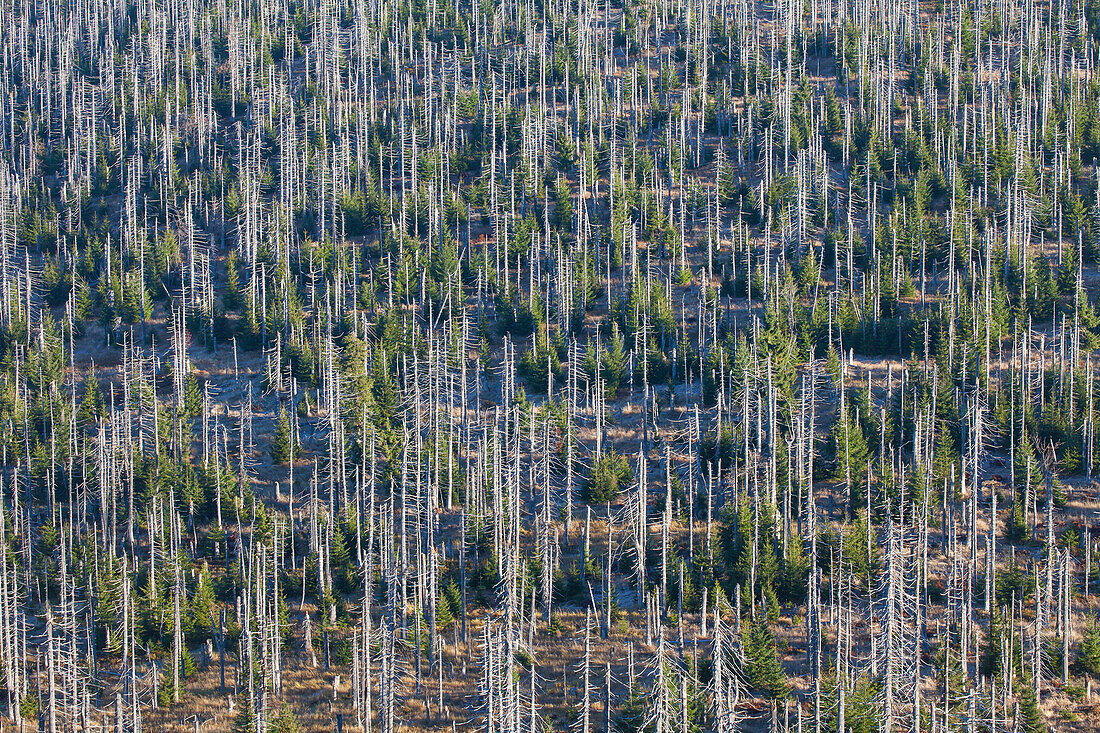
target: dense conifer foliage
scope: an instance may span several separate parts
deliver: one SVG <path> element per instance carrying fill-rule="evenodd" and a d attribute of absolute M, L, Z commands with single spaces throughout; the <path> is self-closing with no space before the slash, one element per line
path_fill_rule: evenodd
<path fill-rule="evenodd" d="M 46 731 L 583 731 L 885 731 L 1100 729 L 1091 689 L 1100 669 L 1097 538 L 1100 311 L 1100 7 L 1095 0 L 806 0 L 452 0 L 13 0 L 0 6 L 0 728 Z"/>

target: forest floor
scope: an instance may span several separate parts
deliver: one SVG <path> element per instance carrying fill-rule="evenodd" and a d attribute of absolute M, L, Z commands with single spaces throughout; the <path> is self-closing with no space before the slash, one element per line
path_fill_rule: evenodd
<path fill-rule="evenodd" d="M 193 343 L 190 356 L 201 383 L 209 383 L 214 415 L 235 423 L 251 389 L 254 452 L 249 458 L 255 492 L 269 505 L 276 504 L 275 482 L 286 482 L 288 469 L 271 465 L 267 452 L 277 407 L 277 397 L 262 392 L 263 356 L 258 352 L 235 352 L 230 344 L 220 344 L 216 353 Z M 442 693 L 438 671 L 426 672 L 420 691 L 409 676 L 398 715 L 407 730 L 470 730 L 474 724 L 472 708 L 480 671 L 479 633 L 484 621 L 484 611 L 471 612 L 466 643 L 457 638 L 457 628 L 443 632 Z M 351 690 L 353 671 L 349 665 L 313 663 L 303 644 L 303 612 L 316 609 L 291 607 L 292 644 L 285 652 L 281 699 L 291 706 L 307 731 L 354 730 L 360 721 Z M 584 607 L 567 604 L 555 608 L 551 629 L 539 620 L 530 652 L 537 674 L 541 715 L 559 731 L 572 724 L 580 694 L 576 688 L 583 652 Z M 227 665 L 227 689 L 223 694 L 217 661 L 211 658 L 185 683 L 180 704 L 161 708 L 145 715 L 147 731 L 231 731 L 235 719 L 232 662 Z M 611 663 L 613 700 L 627 696 L 627 647 L 633 645 L 639 667 L 654 649 L 645 642 L 645 614 L 632 603 L 633 589 L 622 580 L 616 580 L 621 611 L 606 641 L 593 631 L 593 727 L 603 730 L 604 665 Z M 800 609 L 784 608 L 774 629 L 794 694 L 787 714 L 794 721 L 794 706 L 801 703 L 804 714 L 812 714 L 809 671 L 805 656 L 805 626 Z M 1042 704 L 1048 722 L 1060 731 L 1100 730 L 1100 690 L 1089 700 L 1075 702 L 1055 685 L 1044 689 Z M 636 453 L 642 440 L 642 411 L 637 394 L 610 402 L 606 438 L 620 453 Z M 1058 530 L 1072 523 L 1092 527 L 1093 536 L 1100 532 L 1100 483 L 1080 478 L 1064 480 L 1070 502 L 1057 516 Z M 93 359 L 100 378 L 120 385 L 122 364 L 118 349 L 104 349 L 102 331 L 94 326 L 74 341 L 77 370 L 82 376 Z M 855 355 L 847 363 L 847 385 L 853 389 L 870 384 L 875 395 L 884 393 L 888 378 L 898 379 L 903 360 Z M 661 408 L 656 439 L 685 428 L 700 385 L 679 385 L 670 394 L 658 387 L 657 396 Z M 681 620 L 684 642 L 680 648 L 678 627 L 672 627 L 666 640 L 686 659 L 706 653 L 698 614 L 686 613 Z M 814 490 L 829 522 L 839 527 L 844 504 L 840 486 L 822 481 Z M 765 731 L 771 728 L 770 706 L 762 699 L 746 699 L 741 702 L 745 731 Z M 171 357 L 163 316 L 146 324 L 159 362 Z M 316 413 L 303 420 L 304 448 L 323 451 L 323 441 L 308 438 L 322 435 L 324 416 Z M 1008 456 L 991 455 L 986 489 L 1005 486 Z M 1021 562 L 1038 551 L 1033 547 L 1010 548 L 1000 545 L 1000 563 Z M 1075 614 L 1100 611 L 1098 578 L 1088 599 L 1075 598 Z M 603 507 L 593 510 L 592 539 L 597 548 L 607 539 Z M 740 299 L 729 304 L 741 324 L 762 310 Z M 581 560 L 580 529 L 574 529 L 562 566 Z M 935 637 L 945 607 L 933 604 L 926 611 L 930 639 Z M 606 291 L 589 316 L 589 327 L 607 319 Z M 594 445 L 595 431 L 591 424 L 577 426 L 580 445 Z M 686 547 L 686 526 L 677 521 L 672 540 Z M 663 489 L 658 471 L 651 473 L 651 497 Z M 443 526 L 457 527 L 457 509 L 444 513 Z M 696 520 L 696 552 L 704 546 L 702 521 Z M 499 379 L 491 374 L 485 392 L 499 394 Z M 821 430 L 827 430 L 830 410 L 823 405 Z M 928 681 L 923 695 L 935 699 L 936 687 Z M 689 332 L 694 332 L 694 314 L 683 314 Z M 659 449 L 651 450 L 650 461 L 660 461 Z M 1100 278 L 1090 271 L 1090 285 L 1095 286 Z M 939 540 L 937 528 L 931 528 L 933 545 Z M 988 532 L 989 527 L 981 523 L 973 531 Z M 786 716 L 782 708 L 777 715 L 781 727 Z M 284 487 L 279 509 L 286 510 Z M 492 358 L 501 356 L 497 343 Z"/>
<path fill-rule="evenodd" d="M 236 423 L 251 390 L 253 454 L 248 458 L 255 493 L 270 505 L 277 504 L 275 482 L 287 483 L 288 469 L 272 465 L 267 452 L 278 406 L 276 396 L 262 392 L 263 354 L 234 350 L 231 344 L 220 344 L 216 353 L 193 343 L 189 354 L 201 383 L 209 384 L 214 416 Z M 466 642 L 455 639 L 455 628 L 443 632 L 442 683 L 442 709 L 438 676 L 426 674 L 420 691 L 410 675 L 402 695 L 405 702 L 397 714 L 409 730 L 470 730 L 480 668 L 479 633 L 485 618 L 483 610 L 471 614 Z M 357 727 L 359 719 L 351 692 L 353 673 L 350 665 L 329 665 L 305 652 L 302 629 L 305 611 L 316 616 L 316 609 L 291 605 L 292 645 L 285 652 L 281 699 L 290 704 L 307 731 L 318 733 Z M 551 629 L 538 622 L 530 655 L 538 676 L 540 712 L 558 731 L 572 725 L 579 696 L 576 685 L 583 652 L 584 607 L 566 604 L 555 608 Z M 227 669 L 227 690 L 222 692 L 218 662 L 210 658 L 184 686 L 181 704 L 157 709 L 145 717 L 146 730 L 184 733 L 231 731 L 235 719 L 232 662 Z M 618 601 L 624 606 L 606 641 L 593 632 L 594 728 L 603 730 L 603 669 L 611 663 L 613 699 L 626 695 L 627 666 L 626 649 L 633 643 L 639 665 L 653 650 L 646 642 L 644 612 L 633 606 L 630 586 L 619 580 Z M 809 671 L 805 656 L 805 626 L 799 609 L 786 608 L 774 628 L 795 697 L 808 715 Z M 1076 703 L 1055 686 L 1044 689 L 1042 707 L 1050 724 L 1059 730 L 1100 731 L 1100 699 Z M 94 324 L 74 342 L 74 359 L 80 379 L 93 360 L 99 377 L 120 386 L 123 366 L 119 348 L 105 348 L 102 329 Z M 1092 527 L 1093 537 L 1100 533 L 1100 482 L 1064 478 L 1070 503 L 1056 516 L 1060 529 L 1073 523 Z M 636 453 L 642 440 L 642 414 L 636 394 L 609 403 L 607 438 L 620 453 Z M 890 371 L 896 380 L 904 364 L 900 357 L 872 358 L 855 354 L 848 363 L 847 384 L 854 389 L 866 383 L 869 374 L 876 395 L 884 391 Z M 662 407 L 658 431 L 681 431 L 687 424 L 689 405 L 698 398 L 699 383 L 677 386 L 670 396 L 659 387 L 657 398 Z M 686 613 L 668 639 L 685 659 L 705 654 L 699 614 Z M 814 490 L 831 523 L 839 527 L 844 504 L 839 485 L 823 481 Z M 158 362 L 170 358 L 170 340 L 160 306 L 147 326 Z M 762 700 L 743 700 L 747 731 L 767 731 L 771 725 L 770 707 Z M 303 421 L 304 449 L 323 452 L 323 415 L 315 413 Z M 744 325 L 764 310 L 739 298 L 728 302 L 731 315 Z M 1004 486 L 1007 456 L 992 455 L 987 489 Z M 811 61 L 812 83 L 829 83 L 835 76 L 831 58 Z M 608 319 L 606 287 L 586 320 L 591 330 Z M 1075 598 L 1075 614 L 1100 611 L 1099 578 L 1089 599 Z M 695 179 L 704 189 L 714 187 L 713 160 L 685 177 Z M 606 523 L 602 508 L 594 508 L 593 543 L 606 542 Z M 1003 543 L 999 556 L 1004 563 L 1036 553 L 1034 547 L 1011 548 Z M 563 567 L 580 560 L 580 530 L 574 529 Z M 937 631 L 945 607 L 933 604 L 926 611 L 930 636 Z M 596 437 L 591 424 L 577 426 L 580 445 L 592 446 Z M 1086 285 L 1094 297 L 1100 283 L 1100 271 L 1086 267 Z M 698 273 L 705 258 L 691 245 L 688 264 Z M 676 316 L 694 335 L 697 315 L 689 311 Z M 686 527 L 677 522 L 672 540 L 686 546 Z M 485 393 L 500 394 L 499 380 L 491 375 Z M 457 526 L 457 510 L 444 514 L 444 526 Z M 695 548 L 703 548 L 702 522 L 697 522 Z M 836 272 L 822 271 L 823 286 L 836 281 Z M 491 351 L 493 363 L 501 363 L 499 339 Z M 824 405 L 820 430 L 827 430 L 830 410 Z M 473 226 L 474 238 L 488 235 L 489 227 Z M 650 476 L 654 494 L 661 484 L 658 471 Z M 700 226 L 689 231 L 689 241 L 698 242 Z M 934 698 L 936 691 L 929 682 L 923 694 Z M 972 531 L 988 533 L 989 527 L 980 522 Z M 309 460 L 299 463 L 301 470 L 308 470 Z M 712 150 L 714 138 L 703 141 Z M 425 719 L 425 698 L 431 718 Z M 650 460 L 661 460 L 654 450 Z"/>

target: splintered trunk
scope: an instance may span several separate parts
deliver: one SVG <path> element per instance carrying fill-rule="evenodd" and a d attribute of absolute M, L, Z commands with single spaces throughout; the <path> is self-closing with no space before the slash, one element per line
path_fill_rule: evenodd
<path fill-rule="evenodd" d="M 47 611 L 47 643 L 48 703 L 48 719 L 49 733 L 57 733 L 57 693 L 55 677 L 56 669 L 55 653 L 56 655 L 53 612 Z"/>
<path fill-rule="evenodd" d="M 647 513 L 646 476 L 645 472 L 646 460 L 643 451 L 639 450 L 638 462 L 639 466 L 639 477 L 636 492 L 634 547 L 637 601 L 640 605 L 644 600 L 646 572 L 646 527 Z"/>
<path fill-rule="evenodd" d="M 1072 561 L 1069 549 L 1065 549 L 1063 553 L 1062 566 L 1062 612 L 1063 616 L 1061 641 L 1062 661 L 1062 684 L 1068 683 L 1069 677 L 1069 652 L 1072 634 L 1071 609 L 1072 602 L 1071 587 L 1072 574 L 1071 569 Z"/>
<path fill-rule="evenodd" d="M 467 578 L 466 555 L 466 516 L 465 511 L 461 511 L 460 516 L 459 565 L 460 581 L 460 592 L 462 639 L 464 645 L 468 642 L 467 612 Z"/>
<path fill-rule="evenodd" d="M 588 733 L 591 729 L 590 723 L 591 713 L 590 697 L 591 687 L 590 677 L 591 661 L 591 645 L 590 641 L 591 631 L 591 611 L 589 611 L 586 618 L 584 644 L 584 654 L 582 662 L 582 694 L 579 728 L 581 732 Z"/>
<path fill-rule="evenodd" d="M 181 581 L 179 570 L 179 562 L 175 562 L 175 576 L 173 590 L 173 683 L 172 697 L 173 703 L 179 703 L 179 696 L 180 680 L 179 675 L 181 663 L 182 641 L 180 598 Z"/>

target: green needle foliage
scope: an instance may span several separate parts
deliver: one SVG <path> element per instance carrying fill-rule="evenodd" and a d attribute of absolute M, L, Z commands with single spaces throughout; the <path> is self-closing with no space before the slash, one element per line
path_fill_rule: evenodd
<path fill-rule="evenodd" d="M 603 504 L 614 499 L 622 492 L 628 489 L 634 478 L 634 473 L 628 457 L 619 453 L 612 449 L 606 452 L 595 461 L 592 467 L 585 492 L 585 500 L 592 504 Z"/>
<path fill-rule="evenodd" d="M 746 678 L 750 686 L 771 700 L 784 700 L 789 694 L 789 687 L 787 677 L 779 660 L 774 638 L 763 621 L 754 623 L 746 623 L 743 633 Z"/>
<path fill-rule="evenodd" d="M 273 463 L 280 464 L 287 464 L 291 458 L 294 442 L 290 420 L 285 407 L 280 406 L 275 426 L 275 430 L 270 449 L 270 453 Z"/>

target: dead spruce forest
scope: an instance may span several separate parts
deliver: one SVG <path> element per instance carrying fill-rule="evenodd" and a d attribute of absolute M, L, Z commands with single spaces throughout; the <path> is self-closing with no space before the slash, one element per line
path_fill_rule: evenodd
<path fill-rule="evenodd" d="M 1100 730 L 1100 454 L 1100 0 L 9 0 L 0 14 L 0 731 L 259 733 L 474 731 L 489 733 L 1023 733 Z"/>

